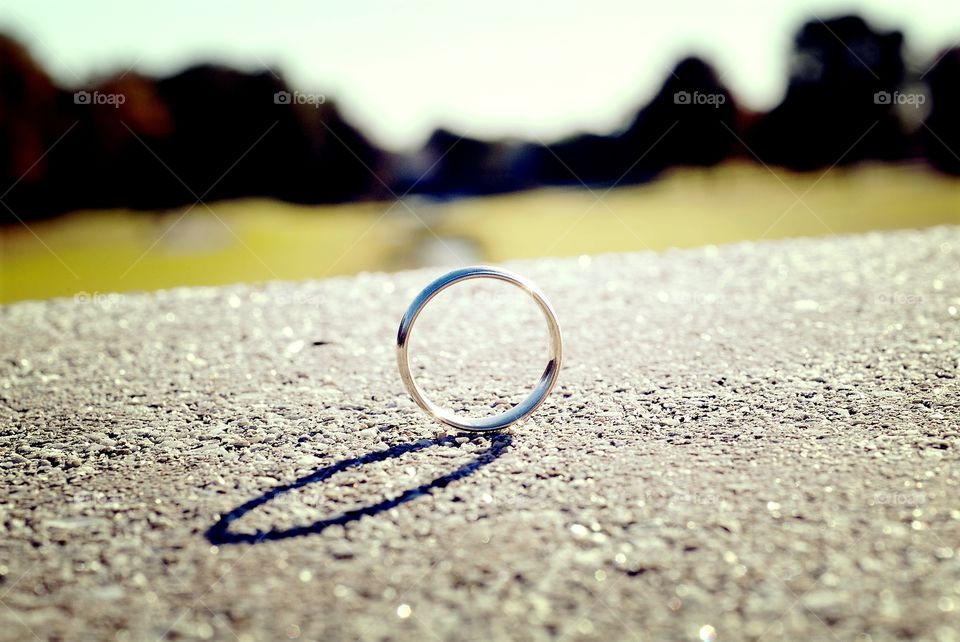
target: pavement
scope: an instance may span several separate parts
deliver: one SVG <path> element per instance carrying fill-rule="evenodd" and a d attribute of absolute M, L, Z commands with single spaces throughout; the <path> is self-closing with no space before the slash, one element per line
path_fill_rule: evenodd
<path fill-rule="evenodd" d="M 188 289 L 19 303 L 0 307 L 0 640 L 302 640 L 380 639 L 960 640 L 960 226 L 922 230 L 744 244 L 679 251 L 542 260 L 507 264 L 537 282 L 557 309 L 565 334 L 564 366 L 556 390 L 535 416 L 501 434 L 477 436 L 449 432 L 423 414 L 404 391 L 395 367 L 396 324 L 410 300 L 438 269 L 303 282 Z M 449 290 L 428 309 L 414 331 L 415 373 L 429 393 L 465 413 L 492 412 L 522 398 L 543 368 L 543 324 L 520 290 L 492 282 Z"/>

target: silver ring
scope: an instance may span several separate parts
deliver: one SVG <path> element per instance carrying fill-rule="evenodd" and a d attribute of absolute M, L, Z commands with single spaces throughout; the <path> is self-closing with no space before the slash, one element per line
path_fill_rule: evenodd
<path fill-rule="evenodd" d="M 562 359 L 562 335 L 557 317 L 552 307 L 535 284 L 520 275 L 498 268 L 483 266 L 472 266 L 451 271 L 432 282 L 414 299 L 401 320 L 397 337 L 397 358 L 400 375 L 409 393 L 419 406 L 436 419 L 452 427 L 469 431 L 482 432 L 502 429 L 531 415 L 546 399 L 557 381 Z M 534 299 L 539 306 L 547 322 L 550 338 L 550 351 L 549 360 L 538 383 L 532 393 L 524 400 L 501 414 L 476 419 L 457 416 L 450 411 L 439 407 L 425 396 L 414 380 L 410 370 L 408 354 L 409 339 L 417 317 L 430 300 L 443 290 L 461 281 L 479 278 L 492 278 L 510 283 L 522 289 Z"/>

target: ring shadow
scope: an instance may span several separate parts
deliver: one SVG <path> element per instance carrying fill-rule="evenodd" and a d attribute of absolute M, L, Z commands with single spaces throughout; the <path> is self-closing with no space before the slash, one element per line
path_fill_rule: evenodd
<path fill-rule="evenodd" d="M 460 447 L 455 436 L 448 436 L 392 445 L 388 448 L 350 459 L 343 460 L 317 470 L 288 484 L 276 487 L 255 498 L 240 505 L 224 515 L 206 531 L 205 536 L 213 545 L 255 543 L 271 540 L 279 540 L 319 533 L 332 525 L 345 525 L 366 516 L 373 516 L 397 507 L 432 491 L 469 476 L 498 458 L 512 443 L 512 436 L 503 433 L 490 436 L 480 436 L 490 442 L 490 447 L 475 458 L 453 471 L 414 488 L 410 488 L 397 497 L 387 499 L 359 508 L 348 510 L 330 518 L 319 520 L 309 525 L 251 533 L 236 533 L 230 531 L 230 525 L 251 511 L 273 500 L 283 494 L 317 482 L 323 482 L 337 473 L 351 468 L 395 458 L 434 446 L 447 446 Z"/>

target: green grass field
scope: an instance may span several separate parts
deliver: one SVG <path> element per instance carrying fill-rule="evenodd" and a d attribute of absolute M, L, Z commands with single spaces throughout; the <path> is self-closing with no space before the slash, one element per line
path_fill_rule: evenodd
<path fill-rule="evenodd" d="M 653 183 L 610 190 L 554 189 L 441 203 L 409 198 L 399 205 L 391 202 L 305 207 L 260 200 L 217 203 L 161 213 L 121 211 L 83 211 L 53 220 L 0 229 L 0 301 L 162 288 L 184 285 L 209 285 L 277 279 L 303 279 L 378 270 L 393 270 L 440 262 L 453 263 L 688 247 L 748 240 L 850 233 L 876 229 L 912 228 L 960 223 L 960 182 L 914 166 L 868 166 L 821 175 L 775 172 L 751 164 L 731 164 L 708 170 L 678 170 Z"/>

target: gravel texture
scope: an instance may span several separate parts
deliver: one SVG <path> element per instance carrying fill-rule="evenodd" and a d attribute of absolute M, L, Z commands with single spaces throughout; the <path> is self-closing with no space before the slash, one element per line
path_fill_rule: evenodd
<path fill-rule="evenodd" d="M 424 415 L 405 394 L 395 368 L 396 324 L 409 301 L 438 269 L 311 282 L 193 289 L 13 304 L 0 308 L 0 640 L 311 639 L 640 639 L 960 640 L 960 385 L 960 226 L 839 238 L 768 242 L 684 251 L 523 262 L 508 266 L 536 280 L 554 304 L 565 331 L 565 361 L 559 384 L 545 406 L 525 423 L 492 438 L 448 433 Z M 466 412 L 490 411 L 522 397 L 542 369 L 542 323 L 520 293 L 501 283 L 447 291 L 415 329 L 416 370 L 429 391 Z"/>

